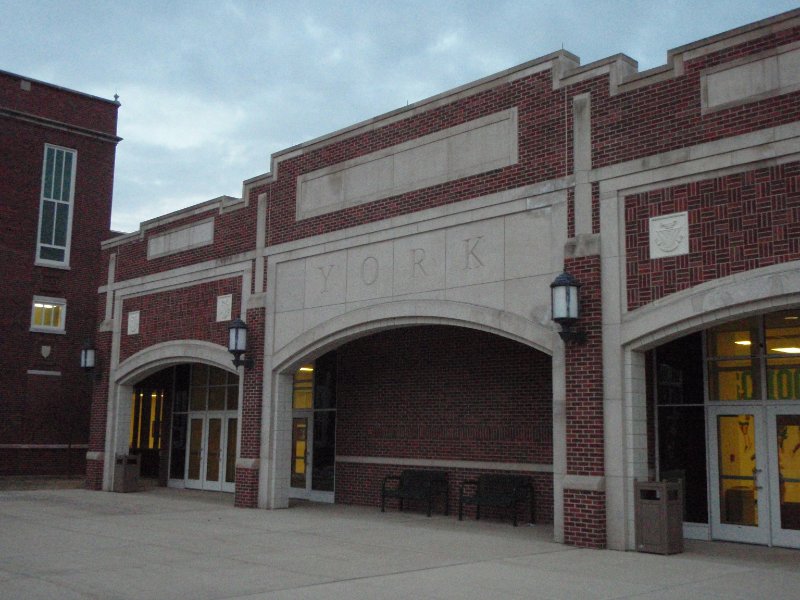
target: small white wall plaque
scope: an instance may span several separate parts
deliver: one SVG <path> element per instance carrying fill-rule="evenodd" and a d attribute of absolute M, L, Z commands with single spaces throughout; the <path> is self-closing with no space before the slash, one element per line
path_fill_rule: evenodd
<path fill-rule="evenodd" d="M 650 218 L 649 222 L 650 244 L 650 258 L 654 259 L 664 257 L 684 255 L 689 253 L 688 213 L 684 212 Z"/>
<path fill-rule="evenodd" d="M 135 335 L 139 334 L 140 315 L 140 311 L 132 311 L 128 313 L 127 335 Z"/>
<path fill-rule="evenodd" d="M 217 297 L 217 301 L 216 322 L 231 321 L 232 309 L 232 301 L 233 297 L 231 293 L 227 295 L 222 295 Z"/>

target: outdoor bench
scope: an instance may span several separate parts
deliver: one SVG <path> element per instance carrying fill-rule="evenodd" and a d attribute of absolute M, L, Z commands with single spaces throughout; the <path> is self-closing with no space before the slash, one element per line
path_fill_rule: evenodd
<path fill-rule="evenodd" d="M 387 498 L 395 498 L 399 500 L 399 510 L 403 510 L 405 500 L 422 500 L 427 502 L 427 516 L 430 517 L 434 498 L 438 496 L 444 496 L 444 514 L 449 515 L 449 498 L 447 478 L 447 473 L 442 471 L 414 470 L 403 470 L 399 476 L 387 476 L 382 483 L 381 494 L 381 512 L 385 512 L 385 502 Z"/>
<path fill-rule="evenodd" d="M 513 526 L 517 526 L 517 505 L 530 497 L 531 517 L 531 522 L 534 522 L 535 510 L 533 488 L 529 479 L 523 476 L 500 474 L 484 474 L 479 476 L 477 480 L 468 480 L 463 482 L 460 487 L 459 508 L 459 520 L 463 519 L 463 508 L 464 504 L 476 506 L 476 520 L 480 519 L 481 507 L 483 506 L 504 508 L 511 511 L 513 516 Z"/>

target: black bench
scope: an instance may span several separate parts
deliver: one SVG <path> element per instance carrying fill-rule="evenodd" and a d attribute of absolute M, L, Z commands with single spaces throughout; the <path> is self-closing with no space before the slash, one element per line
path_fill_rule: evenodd
<path fill-rule="evenodd" d="M 427 517 L 431 516 L 433 501 L 436 496 L 444 496 L 444 514 L 449 515 L 449 498 L 447 478 L 447 473 L 442 471 L 412 470 L 403 470 L 399 476 L 387 476 L 382 483 L 381 494 L 381 512 L 385 512 L 385 502 L 387 498 L 397 498 L 399 502 L 399 510 L 403 510 L 404 500 L 423 500 L 427 502 Z"/>
<path fill-rule="evenodd" d="M 485 474 L 479 476 L 477 480 L 464 481 L 460 487 L 459 510 L 459 520 L 463 519 L 463 505 L 476 505 L 476 520 L 480 518 L 481 507 L 485 506 L 505 508 L 513 513 L 513 525 L 517 527 L 517 505 L 530 497 L 531 523 L 535 520 L 535 509 L 533 488 L 529 479 L 525 476 L 497 474 Z M 471 494 L 467 494 L 467 490 L 472 490 Z"/>

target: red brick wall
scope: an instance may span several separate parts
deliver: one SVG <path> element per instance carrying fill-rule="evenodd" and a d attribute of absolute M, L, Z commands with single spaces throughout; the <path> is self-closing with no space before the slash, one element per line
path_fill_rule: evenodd
<path fill-rule="evenodd" d="M 69 124 L 74 126 L 115 135 L 116 131 L 118 106 L 115 102 L 101 99 L 49 85 L 31 81 L 31 89 L 27 91 L 21 89 L 20 81 L 26 78 L 6 73 L 0 73 L 0 105 L 9 109 Z"/>
<path fill-rule="evenodd" d="M 571 127 L 571 115 L 565 115 L 564 104 L 567 100 L 563 90 L 552 90 L 552 74 L 548 71 L 503 84 L 416 115 L 310 151 L 280 163 L 278 180 L 272 185 L 251 190 L 250 201 L 254 202 L 259 194 L 267 190 L 270 200 L 268 245 L 279 243 L 468 199 L 503 190 L 565 176 L 570 168 L 564 160 L 570 160 L 571 152 L 565 152 L 565 125 Z M 515 106 L 519 109 L 519 164 L 312 218 L 296 221 L 296 178 L 305 173 L 373 152 L 476 119 Z"/>
<path fill-rule="evenodd" d="M 86 470 L 86 448 L 68 448 L 0 448 L 0 475 L 5 476 L 27 475 L 56 476 L 72 476 L 83 475 Z"/>
<path fill-rule="evenodd" d="M 605 507 L 605 494 L 600 492 L 564 490 L 564 519 L 565 535 L 564 542 L 569 545 L 593 548 L 604 548 L 606 544 Z"/>
<path fill-rule="evenodd" d="M 261 350 L 264 346 L 265 318 L 264 309 L 252 309 L 247 312 L 248 334 L 248 347 L 258 351 L 244 355 L 254 360 L 254 366 L 244 370 L 244 388 L 242 406 L 241 441 L 240 456 L 244 458 L 258 458 L 260 454 L 260 444 L 262 408 L 264 355 Z"/>
<path fill-rule="evenodd" d="M 265 190 L 270 197 L 268 245 L 306 237 L 568 175 L 572 172 L 572 132 L 571 111 L 563 111 L 575 94 L 591 92 L 593 167 L 600 167 L 791 122 L 800 118 L 798 92 L 701 115 L 700 74 L 707 68 L 800 39 L 800 28 L 775 33 L 724 51 L 686 62 L 684 75 L 611 96 L 607 74 L 553 91 L 550 72 L 541 73 L 497 86 L 431 110 L 307 152 L 297 157 L 281 161 L 278 180 L 272 184 L 251 190 L 251 203 Z M 519 163 L 513 166 L 295 222 L 296 182 L 299 175 L 382 149 L 513 106 L 519 110 Z M 594 205 L 593 224 L 598 225 L 599 210 Z"/>
<path fill-rule="evenodd" d="M 632 310 L 673 293 L 712 280 L 761 267 L 800 259 L 800 163 L 795 162 L 657 190 L 626 197 L 625 202 L 628 309 Z M 688 255 L 649 259 L 649 218 L 688 210 L 689 217 L 690 251 Z"/>
<path fill-rule="evenodd" d="M 238 308 L 241 304 L 241 277 L 198 284 L 193 286 L 126 299 L 123 304 L 123 311 L 120 362 L 139 351 L 155 344 L 165 341 L 187 339 L 208 341 L 227 347 L 229 321 L 216 322 L 217 296 L 222 295 L 233 294 L 233 316 L 238 315 Z M 136 335 L 127 335 L 127 313 L 140 310 L 140 333 Z"/>
<path fill-rule="evenodd" d="M 795 121 L 800 118 L 800 93 L 796 92 L 701 115 L 700 76 L 703 70 L 745 56 L 771 49 L 800 39 L 800 27 L 773 33 L 731 48 L 686 62 L 684 75 L 611 97 L 607 85 L 593 85 L 592 106 L 593 167 L 601 167 L 624 161 L 668 151 Z"/>
<path fill-rule="evenodd" d="M 523 345 L 492 334 L 461 328 L 426 326 L 382 332 L 345 345 L 338 350 L 337 413 L 337 455 L 372 456 L 486 461 L 552 463 L 552 443 L 551 369 L 549 357 Z"/>
<path fill-rule="evenodd" d="M 89 430 L 89 452 L 105 452 L 108 398 L 109 376 L 108 363 L 113 335 L 109 332 L 99 332 L 95 337 L 95 343 L 96 355 L 98 363 L 96 372 L 94 373 Z M 102 490 L 103 474 L 103 461 L 97 460 L 87 460 L 87 474 L 86 485 L 87 489 Z M 113 456 L 108 458 L 113 461 Z"/>
<path fill-rule="evenodd" d="M 336 503 L 370 506 L 380 506 L 381 486 L 385 476 L 398 476 L 404 466 L 336 462 L 336 484 L 335 499 Z M 536 473 L 473 469 L 453 469 L 447 468 L 448 477 L 449 509 L 451 515 L 458 515 L 460 486 L 466 480 L 474 480 L 481 474 L 490 473 L 516 474 L 529 478 L 534 488 L 534 520 L 531 519 L 531 507 L 529 503 L 520 504 L 517 514 L 520 522 L 553 523 L 553 494 L 551 473 Z M 487 507 L 481 509 L 481 518 L 508 519 L 508 513 L 503 509 L 494 509 Z M 424 503 L 412 503 L 405 504 L 404 510 L 426 511 Z M 475 506 L 464 506 L 464 518 L 474 519 L 475 515 Z M 399 506 L 397 500 L 387 500 L 386 510 L 397 510 Z M 433 508 L 435 512 L 443 512 L 443 502 L 437 501 Z M 472 494 L 472 488 L 468 488 L 467 494 Z"/>
<path fill-rule="evenodd" d="M 565 343 L 566 379 L 567 465 L 568 474 L 592 476 L 604 474 L 603 393 L 602 360 L 600 262 L 599 256 L 590 256 L 565 260 L 565 267 L 582 285 L 580 292 L 580 303 L 581 317 L 579 328 L 587 334 L 587 343 Z"/>
<path fill-rule="evenodd" d="M 254 250 L 256 237 L 256 220 L 257 201 L 255 198 L 248 206 L 220 214 L 217 204 L 200 214 L 192 215 L 161 225 L 147 229 L 143 238 L 129 241 L 121 245 L 109 248 L 104 254 L 117 253 L 116 280 L 121 281 L 169 270 Z M 214 238 L 211 244 L 148 260 L 147 255 L 148 238 L 197 222 L 214 217 Z"/>
<path fill-rule="evenodd" d="M 383 332 L 349 343 L 338 349 L 337 408 L 337 455 L 417 459 L 462 460 L 552 464 L 552 421 L 551 362 L 548 356 L 516 342 L 480 331 L 452 327 L 424 326 Z M 397 473 L 402 467 L 337 462 L 336 497 L 338 502 L 377 505 L 381 481 L 385 475 Z M 552 521 L 552 477 L 549 473 L 529 474 L 535 481 L 540 522 Z M 448 469 L 451 485 L 451 503 L 457 499 L 459 481 L 477 476 L 476 470 Z"/>
<path fill-rule="evenodd" d="M 259 470 L 236 467 L 236 473 L 235 494 L 234 503 L 237 508 L 257 508 L 258 492 Z"/>
<path fill-rule="evenodd" d="M 88 127 L 114 137 L 118 105 L 43 84 L 33 83 L 30 91 L 21 90 L 19 77 L 0 73 L 0 108 L 59 121 L 58 127 L 18 120 L 7 115 L 0 116 L 0 209 L 0 304 L 0 436 L 0 444 L 31 443 L 44 444 L 87 443 L 91 385 L 79 367 L 79 353 L 85 339 L 92 339 L 95 333 L 97 296 L 94 292 L 99 285 L 100 242 L 109 230 L 116 142 L 78 134 L 70 126 Z M 77 150 L 77 155 L 69 270 L 35 266 L 43 162 L 45 143 Z M 33 295 L 65 298 L 67 302 L 65 334 L 30 332 Z M 32 472 L 40 473 L 46 460 L 23 452 Z M 20 469 L 21 460 L 1 458 L 0 472 Z M 60 376 L 42 377 L 28 374 L 29 370 L 60 372 Z M 48 356 L 42 356 L 42 347 L 50 347 Z"/>

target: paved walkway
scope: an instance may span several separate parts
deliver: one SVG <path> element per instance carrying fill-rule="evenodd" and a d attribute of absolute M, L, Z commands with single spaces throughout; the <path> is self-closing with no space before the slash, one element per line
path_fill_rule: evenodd
<path fill-rule="evenodd" d="M 729 544 L 690 542 L 686 553 L 669 557 L 632 553 L 576 549 L 552 543 L 548 527 L 512 527 L 507 523 L 463 521 L 450 517 L 391 512 L 356 507 L 303 504 L 284 511 L 234 510 L 231 495 L 158 489 L 136 494 L 117 494 L 70 490 L 0 491 L 0 598 L 13 600 L 132 599 L 371 599 L 597 599 L 626 598 L 649 599 L 800 599 L 800 552 Z"/>

